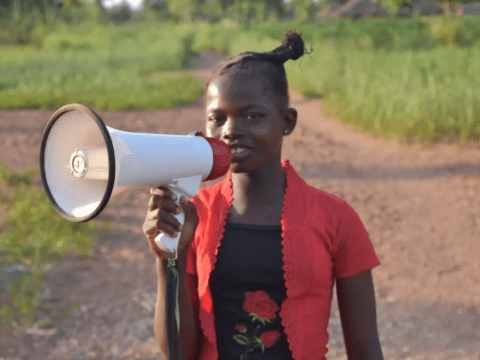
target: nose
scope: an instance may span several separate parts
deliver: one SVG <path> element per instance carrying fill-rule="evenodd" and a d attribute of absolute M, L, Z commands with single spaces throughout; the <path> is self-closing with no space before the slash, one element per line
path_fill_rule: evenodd
<path fill-rule="evenodd" d="M 228 117 L 223 127 L 223 134 L 222 134 L 225 139 L 233 140 L 241 136 L 241 134 L 238 128 L 238 125 L 234 118 L 230 117 Z"/>

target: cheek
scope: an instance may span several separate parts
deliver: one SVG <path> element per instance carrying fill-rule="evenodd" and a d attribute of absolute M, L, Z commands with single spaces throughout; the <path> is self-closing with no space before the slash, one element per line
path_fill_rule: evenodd
<path fill-rule="evenodd" d="M 267 122 L 269 123 L 259 124 L 255 129 L 255 136 L 262 140 L 264 142 L 274 146 L 275 148 L 282 141 L 283 135 L 281 127 L 275 122 Z"/>
<path fill-rule="evenodd" d="M 205 135 L 208 137 L 219 138 L 219 135 L 218 128 L 216 128 L 208 125 L 210 124 L 207 121 L 205 128 Z"/>
<path fill-rule="evenodd" d="M 270 124 L 262 124 L 257 127 L 255 133 L 256 131 L 257 136 L 261 136 L 264 137 L 269 135 L 272 130 L 274 130 Z"/>

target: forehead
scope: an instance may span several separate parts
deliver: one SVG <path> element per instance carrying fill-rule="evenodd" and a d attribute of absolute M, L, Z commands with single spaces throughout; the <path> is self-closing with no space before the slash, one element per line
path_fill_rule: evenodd
<path fill-rule="evenodd" d="M 207 109 L 212 108 L 220 108 L 233 106 L 250 105 L 259 105 L 268 106 L 276 104 L 276 99 L 271 89 L 271 84 L 269 80 L 264 77 L 261 73 L 256 72 L 248 74 L 224 74 L 213 79 L 208 86 L 206 96 L 206 103 Z"/>

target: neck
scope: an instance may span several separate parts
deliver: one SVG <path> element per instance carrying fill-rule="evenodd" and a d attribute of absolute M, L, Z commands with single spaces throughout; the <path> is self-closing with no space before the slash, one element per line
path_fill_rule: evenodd
<path fill-rule="evenodd" d="M 233 207 L 233 214 L 241 217 L 256 214 L 261 217 L 262 212 L 276 213 L 280 216 L 283 203 L 283 197 L 285 186 L 285 173 L 281 164 L 279 160 L 257 171 L 248 173 L 232 173 Z"/>

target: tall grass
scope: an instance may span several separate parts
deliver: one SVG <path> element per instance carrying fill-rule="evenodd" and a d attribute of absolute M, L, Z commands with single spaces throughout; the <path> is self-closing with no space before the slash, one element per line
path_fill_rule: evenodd
<path fill-rule="evenodd" d="M 480 140 L 480 97 L 477 89 L 480 79 L 480 47 L 453 50 L 444 48 L 438 48 L 427 51 L 391 54 L 385 53 L 355 54 L 356 62 L 345 59 L 344 87 L 328 96 L 329 108 L 344 121 L 356 124 L 364 129 L 387 135 L 396 135 L 404 139 L 417 138 L 421 140 L 457 139 L 462 143 L 469 139 Z"/>
<path fill-rule="evenodd" d="M 302 33 L 308 49 L 313 48 L 313 53 L 296 62 L 288 62 L 286 66 L 288 76 L 292 86 L 308 97 L 323 97 L 330 112 L 342 120 L 356 124 L 363 129 L 390 136 L 434 140 L 447 137 L 461 141 L 480 138 L 479 119 L 479 107 L 480 95 L 477 89 L 479 78 L 480 18 L 455 18 L 445 15 L 440 17 L 403 19 L 327 19 L 317 23 L 297 26 Z M 185 24 L 181 25 L 154 23 L 112 27 L 72 28 L 60 27 L 51 33 L 40 29 L 31 47 L 1 47 L 0 68 L 0 109 L 15 108 L 58 107 L 70 102 L 79 102 L 104 110 L 168 108 L 178 106 L 196 99 L 202 91 L 200 82 L 189 74 L 177 72 L 187 66 L 194 53 L 202 51 L 219 51 L 231 55 L 246 51 L 264 51 L 279 46 L 282 35 L 294 23 L 267 23 L 245 30 L 237 23 L 224 21 L 216 25 L 206 24 Z"/>
<path fill-rule="evenodd" d="M 82 103 L 104 110 L 171 108 L 194 101 L 202 92 L 201 83 L 190 74 L 173 73 L 169 71 L 183 69 L 189 60 L 193 32 L 191 28 L 155 25 L 151 26 L 132 26 L 121 27 L 100 27 L 73 29 L 66 27 L 61 27 L 42 38 L 36 46 L 18 47 L 2 47 L 0 61 L 0 109 L 37 108 L 56 108 L 70 102 Z"/>
<path fill-rule="evenodd" d="M 364 51 L 356 49 L 342 49 L 330 42 L 317 42 L 314 47 L 322 56 L 308 56 L 299 64 L 291 63 L 286 66 L 293 85 L 305 95 L 312 97 L 324 97 L 329 111 L 342 120 L 356 125 L 365 130 L 384 135 L 397 137 L 408 140 L 414 138 L 427 141 L 433 141 L 446 138 L 463 142 L 469 139 L 480 140 L 480 94 L 477 88 L 480 81 L 480 46 L 461 48 L 438 47 L 430 50 L 393 52 L 378 50 Z"/>
<path fill-rule="evenodd" d="M 463 143 L 468 140 L 480 140 L 480 93 L 477 88 L 480 78 L 480 20 L 468 19 L 462 21 L 443 16 L 433 20 L 413 19 L 407 21 L 410 25 L 418 27 L 419 37 L 429 40 L 422 43 L 413 37 L 414 31 L 404 38 L 398 35 L 412 30 L 394 27 L 395 21 L 382 30 L 376 22 L 363 20 L 358 27 L 365 28 L 370 24 L 371 29 L 361 33 L 353 27 L 351 20 L 342 20 L 325 25 L 320 24 L 308 25 L 299 29 L 306 31 L 307 47 L 313 47 L 313 53 L 305 56 L 299 61 L 286 63 L 287 76 L 293 87 L 307 97 L 320 97 L 325 99 L 327 110 L 339 119 L 356 125 L 361 129 L 385 136 L 393 136 L 406 140 L 416 139 L 427 141 L 446 139 Z M 241 33 L 231 39 L 228 52 L 234 54 L 245 51 L 268 51 L 278 46 L 281 33 L 277 24 L 265 32 L 258 29 L 245 33 Z M 388 20 L 382 20 L 378 23 L 388 24 Z M 279 35 L 272 38 L 264 34 Z M 314 27 L 320 30 L 314 35 Z"/>

